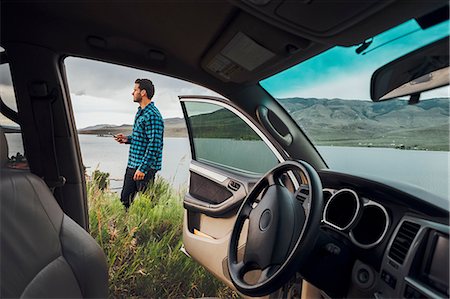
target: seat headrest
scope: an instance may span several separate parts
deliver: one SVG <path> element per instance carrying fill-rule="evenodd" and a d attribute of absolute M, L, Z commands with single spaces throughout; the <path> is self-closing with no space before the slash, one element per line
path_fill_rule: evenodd
<path fill-rule="evenodd" d="M 8 160 L 8 146 L 5 134 L 2 128 L 0 126 L 0 167 L 4 167 L 7 164 Z"/>

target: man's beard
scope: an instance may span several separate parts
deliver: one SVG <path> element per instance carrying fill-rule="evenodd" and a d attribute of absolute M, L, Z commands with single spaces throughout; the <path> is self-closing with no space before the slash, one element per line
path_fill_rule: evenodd
<path fill-rule="evenodd" d="M 133 97 L 133 102 L 139 102 L 137 103 L 141 102 L 142 98 L 143 97 L 139 97 L 137 98 Z"/>

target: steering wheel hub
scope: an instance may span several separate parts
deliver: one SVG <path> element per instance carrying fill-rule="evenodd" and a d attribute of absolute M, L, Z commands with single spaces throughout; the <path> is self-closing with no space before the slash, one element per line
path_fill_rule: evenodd
<path fill-rule="evenodd" d="M 263 213 L 260 219 L 260 230 L 262 231 L 266 231 L 269 227 L 271 225 L 272 219 L 272 214 L 270 210 L 268 209 L 266 209 Z"/>

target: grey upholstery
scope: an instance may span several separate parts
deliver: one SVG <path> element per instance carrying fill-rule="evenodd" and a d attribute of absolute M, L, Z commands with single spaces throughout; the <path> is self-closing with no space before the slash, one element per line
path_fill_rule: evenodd
<path fill-rule="evenodd" d="M 1 184 L 0 213 L 0 280 L 0 297 L 47 298 L 78 298 L 82 297 L 97 298 L 104 298 L 108 296 L 108 276 L 106 259 L 102 250 L 91 236 L 66 215 L 62 211 L 46 185 L 41 179 L 31 173 L 2 167 L 0 171 Z"/>

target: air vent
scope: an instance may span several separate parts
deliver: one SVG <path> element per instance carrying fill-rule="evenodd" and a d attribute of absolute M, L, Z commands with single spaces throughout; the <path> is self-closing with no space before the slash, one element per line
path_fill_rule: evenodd
<path fill-rule="evenodd" d="M 306 184 L 301 184 L 295 196 L 297 200 L 298 200 L 303 204 L 309 197 L 309 186 Z"/>
<path fill-rule="evenodd" d="M 420 228 L 421 225 L 406 221 L 402 223 L 402 224 L 393 242 L 389 252 L 389 257 L 391 258 L 400 264 L 404 264 L 403 263 L 411 245 Z"/>

